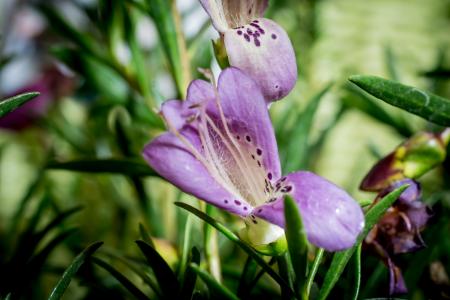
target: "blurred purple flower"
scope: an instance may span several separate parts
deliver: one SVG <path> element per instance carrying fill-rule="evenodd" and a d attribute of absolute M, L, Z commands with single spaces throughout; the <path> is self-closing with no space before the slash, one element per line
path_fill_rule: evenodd
<path fill-rule="evenodd" d="M 373 249 L 383 260 L 389 269 L 390 277 L 390 295 L 405 293 L 408 292 L 400 269 L 395 263 L 395 259 L 398 254 L 413 252 L 422 249 L 425 245 L 421 237 L 420 232 L 425 226 L 431 215 L 430 209 L 420 201 L 421 192 L 419 183 L 409 179 L 394 182 L 387 188 L 381 191 L 374 203 L 395 189 L 405 184 L 410 185 L 400 196 L 394 204 L 379 221 L 369 233 L 365 240 L 365 244 Z"/>
<path fill-rule="evenodd" d="M 11 113 L 1 118 L 0 119 L 0 128 L 12 130 L 22 130 L 35 123 L 40 118 L 46 115 L 50 108 L 53 101 L 65 94 L 72 89 L 73 83 L 73 79 L 68 77 L 55 68 L 50 68 L 43 73 L 36 81 L 25 87 L 16 91 L 5 98 L 15 95 L 28 92 L 40 92 L 39 96 L 20 107 Z"/>
<path fill-rule="evenodd" d="M 209 15 L 216 30 L 221 34 L 231 66 L 237 67 L 246 72 L 256 80 L 261 87 L 265 99 L 269 102 L 283 98 L 291 91 L 297 81 L 297 68 L 295 54 L 290 39 L 282 27 L 270 20 L 262 17 L 268 5 L 268 0 L 251 0 L 247 1 L 235 0 L 199 0 Z"/>
<path fill-rule="evenodd" d="M 163 103 L 161 113 L 170 130 L 156 138 L 147 145 L 143 151 L 144 158 L 162 176 L 185 192 L 193 195 L 213 205 L 242 217 L 247 225 L 247 240 L 254 245 L 262 245 L 271 243 L 283 236 L 285 223 L 283 205 L 284 195 L 291 195 L 298 205 L 309 241 L 313 244 L 331 251 L 341 250 L 352 246 L 364 225 L 364 219 L 361 208 L 345 191 L 317 175 L 309 172 L 301 171 L 282 176 L 274 132 L 264 98 L 258 85 L 253 79 L 237 68 L 228 68 L 221 73 L 217 86 L 201 80 L 193 80 L 188 89 L 186 101 L 171 100 Z"/>

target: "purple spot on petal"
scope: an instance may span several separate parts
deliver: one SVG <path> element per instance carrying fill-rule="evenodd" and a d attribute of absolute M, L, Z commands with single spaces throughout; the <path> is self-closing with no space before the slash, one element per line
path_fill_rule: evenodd
<path fill-rule="evenodd" d="M 251 156 L 253 160 L 255 160 L 255 156 L 252 154 Z"/>
<path fill-rule="evenodd" d="M 258 159 L 257 163 L 259 167 L 261 167 L 261 163 Z"/>
<path fill-rule="evenodd" d="M 252 219 L 252 221 L 254 224 L 258 224 L 258 222 L 256 220 Z"/>
<path fill-rule="evenodd" d="M 236 139 L 239 140 L 240 140 L 240 136 L 236 136 Z"/>
<path fill-rule="evenodd" d="M 227 204 L 230 202 L 228 200 L 224 200 L 224 203 Z"/>
<path fill-rule="evenodd" d="M 234 200 L 234 203 L 239 206 L 242 204 L 239 200 Z"/>
<path fill-rule="evenodd" d="M 248 209 L 245 205 L 243 208 L 244 210 L 248 210 Z"/>
<path fill-rule="evenodd" d="M 261 43 L 257 37 L 254 38 L 254 43 L 256 47 L 258 47 L 262 44 Z"/>
<path fill-rule="evenodd" d="M 281 180 L 281 182 L 284 182 L 287 178 L 286 177 L 282 177 Z"/>
<path fill-rule="evenodd" d="M 256 23 L 259 23 L 259 20 L 255 20 L 252 22 Z"/>
<path fill-rule="evenodd" d="M 240 30 L 238 30 L 237 33 L 238 35 L 242 35 L 244 33 Z"/>
<path fill-rule="evenodd" d="M 256 151 L 257 155 L 260 155 L 258 156 L 262 155 L 262 150 L 258 148 Z"/>
<path fill-rule="evenodd" d="M 285 189 L 286 192 L 290 192 L 292 190 L 292 186 L 286 186 Z"/>
<path fill-rule="evenodd" d="M 248 34 L 244 34 L 244 37 L 247 42 L 250 42 L 250 36 Z"/>
<path fill-rule="evenodd" d="M 261 207 L 259 210 L 258 208 L 258 213 L 261 213 L 263 209 Z"/>
<path fill-rule="evenodd" d="M 247 135 L 246 138 L 247 141 L 250 142 L 251 142 L 251 137 Z"/>
<path fill-rule="evenodd" d="M 276 34 L 273 34 L 271 35 L 272 39 L 275 39 L 273 40 L 277 39 L 277 35 Z"/>
<path fill-rule="evenodd" d="M 269 172 L 267 175 L 269 180 L 272 180 L 272 173 Z"/>

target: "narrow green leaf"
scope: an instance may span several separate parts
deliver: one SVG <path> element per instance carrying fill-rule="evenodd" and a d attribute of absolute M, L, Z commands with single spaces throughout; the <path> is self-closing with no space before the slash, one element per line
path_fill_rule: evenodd
<path fill-rule="evenodd" d="M 155 23 L 161 42 L 168 59 L 170 67 L 176 83 L 179 94 L 183 95 L 185 91 L 184 90 L 188 79 L 186 78 L 183 68 L 186 62 L 182 61 L 182 57 L 179 36 L 178 38 L 176 21 L 172 13 L 172 1 L 162 0 L 146 0 L 148 8 L 147 12 L 148 12 Z"/>
<path fill-rule="evenodd" d="M 352 275 L 354 278 L 354 282 L 352 283 L 353 287 L 353 294 L 351 299 L 353 300 L 357 300 L 358 298 L 360 288 L 361 278 L 361 256 L 362 244 L 359 244 L 353 256 L 354 264 L 354 269 L 352 273 Z"/>
<path fill-rule="evenodd" d="M 197 278 L 197 274 L 192 268 L 188 267 L 187 267 L 185 272 L 183 276 L 182 288 L 181 290 L 179 299 L 184 299 L 188 300 L 192 299 L 192 295 L 194 291 Z M 196 247 L 192 247 L 191 254 L 189 260 L 189 264 L 193 264 L 198 265 L 200 264 L 200 253 Z"/>
<path fill-rule="evenodd" d="M 61 162 L 51 161 L 46 166 L 47 169 L 56 170 L 64 170 L 89 173 L 114 173 L 132 176 L 144 177 L 147 176 L 159 176 L 146 164 L 137 160 L 127 159 L 82 159 L 66 162 Z"/>
<path fill-rule="evenodd" d="M 89 246 L 78 255 L 67 269 L 52 291 L 48 299 L 49 300 L 56 300 L 61 299 L 65 291 L 69 285 L 72 279 L 75 275 L 79 269 L 85 262 L 104 242 L 95 242 Z"/>
<path fill-rule="evenodd" d="M 400 108 L 434 123 L 445 126 L 450 126 L 450 100 L 444 98 L 422 90 L 393 81 L 374 76 L 359 75 L 355 75 L 348 78 L 350 81 L 365 91 L 374 96 L 387 103 Z"/>
<path fill-rule="evenodd" d="M 40 3 L 38 7 L 41 13 L 45 16 L 47 21 L 52 24 L 51 29 L 59 33 L 63 37 L 69 40 L 74 43 L 84 51 L 96 56 L 101 57 L 99 50 L 103 47 L 98 47 L 95 42 L 91 35 L 83 34 L 73 27 L 55 8 L 48 4 Z"/>
<path fill-rule="evenodd" d="M 300 213 L 297 205 L 291 197 L 287 196 L 284 201 L 284 211 L 286 223 L 286 227 L 285 232 L 290 256 L 295 274 L 295 291 L 299 291 L 304 289 L 303 286 L 305 282 L 307 271 L 307 254 L 308 244 Z"/>
<path fill-rule="evenodd" d="M 290 141 L 287 145 L 286 166 L 287 172 L 291 172 L 299 169 L 303 169 L 307 167 L 309 147 L 309 139 L 314 119 L 320 103 L 324 96 L 331 88 L 333 84 L 329 84 L 313 97 L 306 108 L 297 116 L 295 124 L 288 136 Z"/>
<path fill-rule="evenodd" d="M 249 284 L 254 280 L 258 266 L 251 256 L 248 256 L 242 272 L 241 277 L 239 281 L 239 285 L 237 291 L 237 296 L 241 298 L 248 298 L 250 294 Z"/>
<path fill-rule="evenodd" d="M 149 298 L 137 287 L 128 279 L 108 263 L 96 257 L 92 257 L 91 260 L 96 264 L 104 269 L 110 274 L 125 288 L 136 298 L 134 299 L 144 300 L 148 300 Z"/>
<path fill-rule="evenodd" d="M 139 230 L 142 240 L 154 248 L 155 247 L 152 239 L 150 235 L 142 223 L 139 223 Z"/>
<path fill-rule="evenodd" d="M 48 257 L 55 248 L 78 230 L 77 228 L 71 228 L 60 233 L 50 240 L 40 252 L 35 255 L 28 263 L 30 271 L 31 270 L 40 270 Z"/>
<path fill-rule="evenodd" d="M 145 257 L 150 267 L 152 268 L 156 278 L 160 286 L 162 293 L 166 296 L 170 298 L 175 299 L 180 291 L 180 286 L 178 281 L 175 275 L 170 267 L 167 263 L 153 247 L 143 241 L 138 240 L 136 242 L 141 251 Z"/>
<path fill-rule="evenodd" d="M 195 264 L 190 264 L 190 268 L 205 282 L 209 289 L 212 294 L 212 298 L 215 299 L 222 299 L 239 300 L 239 299 L 236 295 L 223 285 L 216 281 L 212 276 L 201 269 Z"/>
<path fill-rule="evenodd" d="M 306 297 L 306 299 L 309 299 L 311 288 L 314 282 L 315 275 L 317 274 L 318 269 L 323 257 L 323 255 L 325 251 L 323 248 L 319 248 L 316 253 L 316 255 L 313 264 L 308 273 L 308 276 L 306 281 L 304 294 Z"/>
<path fill-rule="evenodd" d="M 220 232 L 226 237 L 237 245 L 255 260 L 279 285 L 288 290 L 289 290 L 292 295 L 295 293 L 289 287 L 285 280 L 270 267 L 260 255 L 253 250 L 250 246 L 239 239 L 240 238 L 223 225 L 204 213 L 193 207 L 185 203 L 177 202 L 174 204 L 192 213 L 215 228 Z"/>
<path fill-rule="evenodd" d="M 192 221 L 190 215 L 187 215 L 186 221 L 184 229 L 183 240 L 182 249 L 182 253 L 179 265 L 179 276 L 180 282 L 183 282 L 187 266 L 188 265 L 189 253 L 191 235 Z"/>
<path fill-rule="evenodd" d="M 384 214 L 386 211 L 397 199 L 408 186 L 406 185 L 400 187 L 387 195 L 377 203 L 366 213 L 365 220 L 365 226 L 362 233 L 359 236 L 354 247 L 347 250 L 335 253 L 330 266 L 326 274 L 323 285 L 320 291 L 318 300 L 323 300 L 327 298 L 329 294 L 339 279 L 348 262 L 359 245 L 367 235 L 372 228 Z"/>
<path fill-rule="evenodd" d="M 41 94 L 37 92 L 29 92 L 31 93 L 26 93 L 22 94 L 0 101 L 0 118 L 4 116 L 13 111 L 27 102 Z"/>

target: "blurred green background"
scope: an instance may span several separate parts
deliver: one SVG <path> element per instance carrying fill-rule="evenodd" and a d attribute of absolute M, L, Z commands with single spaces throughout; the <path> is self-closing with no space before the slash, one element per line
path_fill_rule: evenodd
<path fill-rule="evenodd" d="M 39 229 L 63 211 L 80 206 L 81 210 L 59 224 L 34 247 L 34 256 L 57 235 L 72 228 L 78 229 L 55 246 L 35 273 L 24 267 L 22 298 L 27 299 L 44 299 L 77 253 L 91 242 L 101 240 L 105 242 L 98 255 L 113 265 L 133 281 L 140 282 L 119 258 L 126 258 L 136 263 L 138 252 L 134 242 L 140 235 L 138 225 L 142 224 L 157 240 L 157 247 L 165 258 L 175 266 L 181 252 L 187 217 L 186 213 L 173 205 L 174 201 L 186 201 L 196 206 L 198 202 L 155 176 L 140 176 L 146 169 L 140 153 L 146 143 L 165 129 L 155 111 L 165 99 L 182 97 L 190 78 L 201 78 L 198 67 L 210 68 L 218 75 L 219 68 L 214 58 L 211 40 L 218 38 L 201 6 L 194 0 L 167 1 L 47 0 L 37 1 L 1 0 L 0 8 L 0 98 L 5 98 L 33 84 L 51 68 L 59 71 L 53 85 L 49 110 L 22 129 L 0 129 L 0 261 L 5 261 L 19 250 L 21 233 Z M 437 128 L 419 118 L 376 100 L 347 83 L 348 76 L 354 74 L 370 74 L 392 79 L 433 92 L 444 97 L 450 98 L 450 0 L 272 0 L 267 15 L 287 30 L 295 48 L 299 70 L 298 84 L 289 96 L 271 106 L 271 113 L 277 135 L 284 170 L 309 169 L 342 186 L 360 201 L 373 199 L 375 195 L 359 192 L 358 186 L 373 164 L 406 138 L 423 129 L 432 130 Z M 408 299 L 436 299 L 430 268 L 431 262 L 442 262 L 447 275 L 450 270 L 449 208 L 450 204 L 449 179 L 440 167 L 422 178 L 426 201 L 436 206 L 439 218 L 424 234 L 429 248 L 405 258 L 405 277 L 410 288 Z M 103 269 L 87 268 L 70 287 L 64 299 L 133 299 L 131 295 Z M 364 255 L 362 297 L 386 296 L 387 292 L 387 270 L 375 259 Z M 236 274 L 244 263 L 244 255 L 220 236 L 219 245 L 224 279 L 232 286 L 236 285 Z M 204 225 L 191 217 L 192 227 L 189 244 L 204 248 Z M 236 231 L 243 225 L 237 218 L 211 209 L 212 214 Z M 314 97 L 331 82 L 333 88 L 318 100 Z M 135 162 L 134 169 L 122 170 L 120 162 Z M 269 280 L 266 286 L 261 287 L 261 293 L 275 293 Z M 113 169 L 113 174 L 101 171 L 106 165 Z M 76 161 L 75 167 L 59 163 Z M 169 7 L 170 17 L 160 13 Z M 345 277 L 339 288 L 345 290 Z"/>

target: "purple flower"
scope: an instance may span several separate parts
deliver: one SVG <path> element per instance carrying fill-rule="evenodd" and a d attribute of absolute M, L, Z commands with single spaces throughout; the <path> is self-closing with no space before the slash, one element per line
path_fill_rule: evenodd
<path fill-rule="evenodd" d="M 228 68 L 221 73 L 217 86 L 201 80 L 195 80 L 189 86 L 186 101 L 169 100 L 162 105 L 161 113 L 170 130 L 156 138 L 145 147 L 143 155 L 149 164 L 162 176 L 185 192 L 195 196 L 213 205 L 242 217 L 247 225 L 246 239 L 253 245 L 262 245 L 271 243 L 282 237 L 284 224 L 283 199 L 285 195 L 291 195 L 299 207 L 309 241 L 315 245 L 331 251 L 341 250 L 352 246 L 363 227 L 364 219 L 361 208 L 345 191 L 317 175 L 309 172 L 301 171 L 282 176 L 274 132 L 264 98 L 258 85 L 250 76 L 236 68 Z"/>
<path fill-rule="evenodd" d="M 375 202 L 383 197 L 395 189 L 405 184 L 410 185 L 400 196 L 394 204 L 379 221 L 369 233 L 365 240 L 365 244 L 373 249 L 383 260 L 388 267 L 390 272 L 390 295 L 397 294 L 406 293 L 407 289 L 402 276 L 401 269 L 397 267 L 395 262 L 397 255 L 412 252 L 422 249 L 425 245 L 420 234 L 431 215 L 430 209 L 424 204 L 420 200 L 421 191 L 419 183 L 409 179 L 394 182 L 387 188 L 380 192 Z"/>
<path fill-rule="evenodd" d="M 266 101 L 270 102 L 285 97 L 293 88 L 297 79 L 297 68 L 295 54 L 287 33 L 277 23 L 262 17 L 268 5 L 268 0 L 251 0 L 247 1 L 233 0 L 199 0 L 209 15 L 214 26 L 221 35 L 227 52 L 230 65 L 245 71 L 257 81 L 261 88 Z"/>

